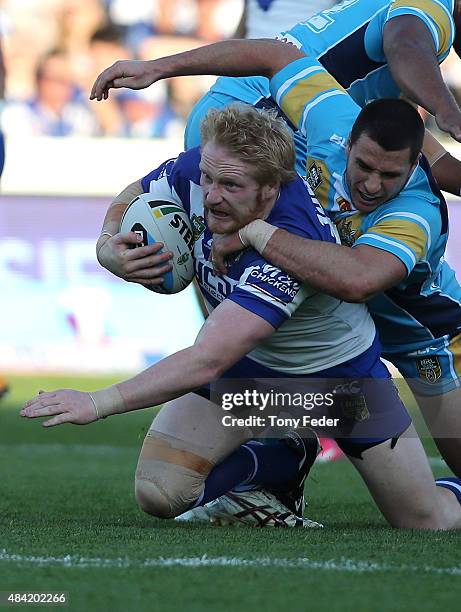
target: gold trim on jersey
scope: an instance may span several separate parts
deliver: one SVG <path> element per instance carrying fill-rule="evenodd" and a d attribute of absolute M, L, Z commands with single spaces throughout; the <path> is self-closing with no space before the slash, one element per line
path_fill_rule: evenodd
<path fill-rule="evenodd" d="M 451 45 L 451 40 L 452 24 L 447 14 L 441 6 L 430 0 L 395 0 L 392 4 L 391 11 L 396 8 L 415 8 L 420 10 L 430 16 L 437 26 L 439 33 L 439 48 L 437 51 L 437 55 L 441 55 L 448 51 Z"/>
<path fill-rule="evenodd" d="M 306 105 L 311 102 L 318 96 L 329 91 L 336 90 L 347 93 L 333 77 L 324 70 L 321 70 L 305 77 L 294 85 L 287 93 L 283 99 L 282 104 L 282 110 L 297 127 L 301 127 L 300 123 L 302 119 Z"/>
<path fill-rule="evenodd" d="M 427 248 L 427 235 L 423 229 L 417 224 L 412 221 L 399 218 L 392 218 L 380 221 L 375 225 L 369 228 L 362 233 L 367 234 L 373 233 L 385 237 L 398 240 L 412 250 L 415 254 L 417 260 L 421 259 L 426 254 Z"/>

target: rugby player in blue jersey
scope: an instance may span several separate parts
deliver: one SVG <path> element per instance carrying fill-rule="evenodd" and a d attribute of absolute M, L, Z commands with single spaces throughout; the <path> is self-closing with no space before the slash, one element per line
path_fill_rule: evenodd
<path fill-rule="evenodd" d="M 373 99 L 403 94 L 435 116 L 440 128 L 450 133 L 456 140 L 461 140 L 461 114 L 455 100 L 444 83 L 439 66 L 452 48 L 461 54 L 461 2 L 456 0 L 346 0 L 341 3 L 319 13 L 283 32 L 278 37 L 286 43 L 294 45 L 309 57 L 315 57 L 350 94 L 361 107 Z M 254 67 L 260 56 L 277 55 L 279 46 L 284 42 L 266 41 L 226 41 L 174 56 L 148 62 L 120 61 L 101 73 L 93 87 L 91 98 L 100 99 L 107 97 L 110 87 L 143 88 L 162 78 L 190 74 L 232 74 L 236 57 L 246 58 L 247 64 L 234 74 L 255 74 Z M 267 79 L 262 77 L 240 78 L 220 78 L 194 109 L 188 121 L 185 138 L 186 148 L 199 145 L 199 123 L 210 107 L 219 107 L 239 100 L 261 107 L 273 106 Z M 461 165 L 428 133 L 425 145 L 425 151 L 441 188 L 456 195 L 461 193 Z M 298 172 L 304 173 L 306 150 L 305 141 L 299 133 L 295 132 Z"/>
<path fill-rule="evenodd" d="M 210 259 L 213 235 L 233 233 L 258 218 L 306 238 L 335 243 L 333 228 L 305 184 L 294 172 L 294 150 L 290 133 L 279 119 L 251 108 L 230 108 L 208 114 L 202 128 L 202 150 L 194 149 L 161 165 L 114 200 L 114 209 L 126 206 L 133 192 L 149 191 L 152 197 L 177 203 L 187 211 L 197 229 L 194 248 L 196 275 L 210 314 L 194 345 L 163 360 L 129 380 L 92 394 L 66 390 L 42 393 L 28 402 L 20 413 L 29 418 L 48 417 L 45 427 L 65 423 L 88 424 L 100 418 L 165 402 L 149 431 L 142 448 L 136 478 L 137 501 L 146 512 L 161 517 L 173 517 L 193 506 L 206 503 L 239 484 L 258 484 L 275 489 L 290 485 L 302 493 L 300 469 L 313 463 L 317 448 L 315 437 L 301 445 L 299 436 L 290 437 L 293 446 L 283 440 L 267 445 L 248 441 L 257 433 L 257 427 L 240 426 L 224 427 L 221 409 L 209 400 L 207 385 L 218 378 L 282 378 L 294 385 L 301 378 L 372 378 L 380 393 L 373 393 L 376 387 L 360 390 L 361 419 L 352 418 L 354 428 L 338 441 L 364 479 L 379 508 L 391 524 L 398 527 L 438 529 L 461 528 L 461 506 L 453 492 L 436 486 L 420 441 L 381 361 L 373 324 L 365 306 L 345 302 L 310 289 L 268 264 L 254 251 L 248 250 L 230 263 L 225 275 L 213 276 Z M 270 520 L 275 524 L 305 524 L 284 506 Z M 380 436 L 357 435 L 372 417 L 378 417 Z M 118 239 L 106 228 L 99 245 L 99 255 Z M 125 259 L 138 262 L 127 253 Z"/>

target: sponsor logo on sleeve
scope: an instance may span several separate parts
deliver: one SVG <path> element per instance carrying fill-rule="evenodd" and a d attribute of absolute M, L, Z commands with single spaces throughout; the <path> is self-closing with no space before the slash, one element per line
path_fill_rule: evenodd
<path fill-rule="evenodd" d="M 295 298 L 299 291 L 301 286 L 297 280 L 283 272 L 280 269 L 268 264 L 251 266 L 247 273 L 245 284 L 256 287 L 261 291 L 269 293 L 276 299 Z"/>

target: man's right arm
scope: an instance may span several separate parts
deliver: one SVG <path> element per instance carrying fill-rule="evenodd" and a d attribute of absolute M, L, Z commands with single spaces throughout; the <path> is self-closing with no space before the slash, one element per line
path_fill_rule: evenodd
<path fill-rule="evenodd" d="M 276 229 L 265 221 L 257 220 L 239 231 L 245 245 L 254 248 L 269 262 L 317 290 L 348 302 L 365 302 L 375 295 L 401 282 L 407 276 L 407 268 L 399 258 L 391 253 L 368 245 L 359 245 L 353 249 L 345 246 L 297 236 L 282 229 Z M 221 261 L 227 250 L 227 246 L 233 241 L 233 250 L 235 251 L 235 237 L 225 237 L 220 240 L 215 240 L 213 257 Z M 268 240 L 261 239 L 265 232 Z"/>
<path fill-rule="evenodd" d="M 437 48 L 429 27 L 433 22 L 426 23 L 423 19 L 430 20 L 429 15 L 424 15 L 420 10 L 420 17 L 412 14 L 402 14 L 389 20 L 384 27 L 383 38 L 383 46 L 390 70 L 397 84 L 405 95 L 434 115 L 440 129 L 449 133 L 457 140 L 461 142 L 461 112 L 453 96 L 445 84 L 440 69 L 438 55 L 445 50 Z M 450 21 L 446 15 L 433 29 L 439 28 L 442 32 L 439 37 L 443 40 L 443 33 L 450 28 Z M 449 30 L 444 35 L 449 38 Z M 440 13 L 444 15 L 443 11 L 439 9 Z M 440 41 L 439 45 L 444 46 Z"/>
<path fill-rule="evenodd" d="M 167 57 L 147 61 L 125 60 L 117 61 L 98 76 L 92 88 L 90 99 L 102 100 L 108 98 L 110 88 L 119 88 L 144 89 L 159 80 L 175 76 L 198 75 L 209 74 L 231 76 L 249 76 L 258 75 L 270 78 L 287 64 L 306 55 L 293 45 L 270 39 L 232 40 L 219 42 Z"/>

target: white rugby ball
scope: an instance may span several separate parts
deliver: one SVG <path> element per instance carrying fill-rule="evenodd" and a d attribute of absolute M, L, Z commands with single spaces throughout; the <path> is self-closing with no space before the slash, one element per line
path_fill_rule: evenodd
<path fill-rule="evenodd" d="M 167 294 L 178 293 L 191 283 L 194 277 L 193 244 L 194 246 L 193 233 L 189 218 L 185 211 L 178 204 L 166 201 L 155 200 L 151 194 L 143 193 L 132 200 L 121 219 L 120 231 L 124 233 L 132 231 L 142 236 L 142 242 L 138 243 L 137 247 L 146 246 L 160 241 L 165 245 L 160 252 L 171 251 L 174 255 L 170 262 L 173 268 L 170 272 L 163 274 L 164 282 L 160 285 L 146 285 L 146 288 L 158 293 Z"/>

